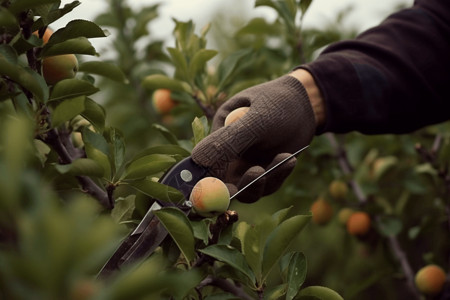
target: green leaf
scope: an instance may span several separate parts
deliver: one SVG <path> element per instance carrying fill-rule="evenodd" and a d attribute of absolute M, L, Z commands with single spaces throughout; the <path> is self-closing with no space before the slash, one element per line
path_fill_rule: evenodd
<path fill-rule="evenodd" d="M 274 231 L 270 234 L 265 244 L 263 256 L 263 263 L 262 267 L 263 277 L 267 276 L 275 264 L 281 257 L 294 239 L 309 222 L 312 215 L 297 215 L 286 220 L 276 227 Z"/>
<path fill-rule="evenodd" d="M 108 156 L 109 154 L 109 146 L 106 140 L 102 135 L 92 131 L 89 129 L 85 127 L 84 129 L 83 127 L 82 135 L 84 144 L 89 144 L 93 146 L 95 148 L 99 150 Z"/>
<path fill-rule="evenodd" d="M 124 83 L 128 83 L 128 80 L 125 75 L 119 67 L 113 64 L 105 62 L 99 61 L 88 61 L 80 64 L 79 69 L 80 72 L 84 72 L 92 74 L 100 75 L 118 82 Z"/>
<path fill-rule="evenodd" d="M 170 155 L 175 158 L 180 157 L 179 161 L 183 158 L 190 156 L 190 152 L 178 145 L 168 144 L 166 145 L 159 145 L 148 148 L 138 153 L 133 159 L 134 160 L 138 159 L 138 158 L 152 154 L 163 154 Z"/>
<path fill-rule="evenodd" d="M 315 297 L 320 300 L 343 300 L 345 299 L 341 296 L 335 291 L 329 288 L 321 286 L 311 286 L 301 290 L 298 295 L 299 296 L 294 299 L 300 299 L 298 300 L 306 299 L 304 300 L 310 299 L 312 299 L 307 297 Z"/>
<path fill-rule="evenodd" d="M 108 179 L 111 178 L 111 167 L 109 159 L 109 157 L 104 153 L 100 150 L 96 148 L 91 144 L 87 142 L 86 141 L 84 146 L 86 153 L 87 157 L 91 159 L 96 161 L 102 168 L 103 172 L 98 176 L 100 177 L 104 177 Z M 84 134 L 83 137 L 84 139 Z"/>
<path fill-rule="evenodd" d="M 180 92 L 185 91 L 189 91 L 189 87 L 187 90 L 185 87 L 182 83 L 182 82 L 176 79 L 173 79 L 161 74 L 153 74 L 145 77 L 142 82 L 143 87 L 148 90 L 164 89 L 168 89 L 172 91 L 176 91 Z"/>
<path fill-rule="evenodd" d="M 160 172 L 164 171 L 173 165 L 176 161 L 174 158 L 168 155 L 156 154 L 150 154 L 152 155 L 145 156 L 133 161 L 127 166 L 126 170 L 126 174 L 124 179 L 136 179 L 152 175 L 155 175 Z"/>
<path fill-rule="evenodd" d="M 0 75 L 8 76 L 11 80 L 15 82 L 32 93 L 40 100 L 45 101 L 48 97 L 48 88 L 43 78 L 38 74 L 34 71 L 27 67 L 23 67 L 19 65 L 18 61 L 18 57 L 16 52 L 13 48 L 8 45 L 2 44 L 0 47 Z"/>
<path fill-rule="evenodd" d="M 232 79 L 235 72 L 238 68 L 241 62 L 249 56 L 253 51 L 252 49 L 243 49 L 232 53 L 223 60 L 221 62 L 218 67 L 218 77 L 219 81 L 218 86 L 218 90 L 223 90 L 224 88 L 230 81 Z"/>
<path fill-rule="evenodd" d="M 158 218 L 169 233 L 185 257 L 188 262 L 192 262 L 196 257 L 195 249 L 194 245 L 195 243 L 193 230 L 190 222 L 187 217 L 182 211 L 177 208 L 173 207 L 167 207 L 156 211 L 154 213 Z"/>
<path fill-rule="evenodd" d="M 5 29 L 12 32 L 17 32 L 19 29 L 19 24 L 16 18 L 9 10 L 2 6 L 0 6 L 0 28 Z"/>
<path fill-rule="evenodd" d="M 227 264 L 243 273 L 249 279 L 251 283 L 255 284 L 256 280 L 255 276 L 253 272 L 250 268 L 241 252 L 234 248 L 228 245 L 212 245 L 200 250 L 199 251 L 218 260 Z"/>
<path fill-rule="evenodd" d="M 169 131 L 168 129 L 161 125 L 157 124 L 153 124 L 152 127 L 159 131 L 170 143 L 175 145 L 179 145 L 178 141 L 174 134 Z"/>
<path fill-rule="evenodd" d="M 215 50 L 205 49 L 201 49 L 195 53 L 191 60 L 189 64 L 189 74 L 191 78 L 195 77 L 198 73 L 204 70 L 206 66 L 206 63 L 215 56 L 219 53 Z"/>
<path fill-rule="evenodd" d="M 202 240 L 204 244 L 207 244 L 209 239 L 209 233 L 210 235 L 209 228 L 209 224 L 210 220 L 206 219 L 202 219 L 198 221 L 191 221 L 192 229 L 193 227 L 194 237 L 201 240 Z"/>
<path fill-rule="evenodd" d="M 248 264 L 253 271 L 258 281 L 260 281 L 261 275 L 262 256 L 260 237 L 261 239 L 260 230 L 260 226 L 257 225 L 253 226 L 245 222 L 241 222 L 237 225 L 235 233 L 236 237 L 240 240 L 241 246 L 241 250 Z"/>
<path fill-rule="evenodd" d="M 125 156 L 125 148 L 126 148 L 124 139 L 123 135 L 120 131 L 115 128 L 109 128 L 108 136 L 107 134 L 108 141 L 110 145 L 111 161 L 113 162 L 113 166 L 115 174 L 117 174 L 121 168 L 123 164 Z"/>
<path fill-rule="evenodd" d="M 114 207 L 111 212 L 111 217 L 118 223 L 129 221 L 132 217 L 133 213 L 135 209 L 135 195 L 130 195 L 125 198 L 120 197 L 115 200 L 115 204 Z"/>
<path fill-rule="evenodd" d="M 201 118 L 196 117 L 192 123 L 192 127 L 194 139 L 194 146 L 196 145 L 209 134 L 209 127 L 207 118 L 205 116 L 199 117 Z"/>
<path fill-rule="evenodd" d="M 302 19 L 305 13 L 306 13 L 312 2 L 312 0 L 300 0 L 298 3 L 298 5 L 300 9 L 302 14 Z"/>
<path fill-rule="evenodd" d="M 129 185 L 135 189 L 155 199 L 166 202 L 177 203 L 181 203 L 184 198 L 183 194 L 178 190 L 170 186 L 165 185 L 158 182 L 153 181 L 149 179 L 144 179 L 142 180 L 138 180 L 129 182 Z"/>
<path fill-rule="evenodd" d="M 104 171 L 101 165 L 96 161 L 92 159 L 86 158 L 82 158 L 74 160 L 71 164 L 59 165 L 54 166 L 58 172 L 62 174 L 68 174 L 76 176 L 88 176 L 101 177 Z"/>
<path fill-rule="evenodd" d="M 72 98 L 84 95 L 90 95 L 95 93 L 100 90 L 94 86 L 90 83 L 86 81 L 77 79 L 66 79 L 61 81 L 60 81 L 54 86 L 50 95 L 49 101 L 54 101 Z"/>
<path fill-rule="evenodd" d="M 70 120 L 76 116 L 82 113 L 85 109 L 85 96 L 80 96 L 75 98 L 65 100 L 58 104 L 54 110 L 52 114 L 52 126 L 57 127 L 65 122 Z"/>
<path fill-rule="evenodd" d="M 63 8 L 53 9 L 48 10 L 44 12 L 38 14 L 42 17 L 33 23 L 32 30 L 33 32 L 37 30 L 54 22 L 73 10 L 76 7 L 82 3 L 79 1 L 73 1 L 73 2 L 66 4 Z"/>
<path fill-rule="evenodd" d="M 12 1 L 11 5 L 9 6 L 9 10 L 15 14 L 19 13 L 19 12 L 27 10 L 41 5 L 48 4 L 58 3 L 61 1 L 55 0 L 15 0 L 17 1 Z"/>
<path fill-rule="evenodd" d="M 295 252 L 291 257 L 289 263 L 287 279 L 288 284 L 286 294 L 286 300 L 292 300 L 298 293 L 306 278 L 307 268 L 307 263 L 306 258 L 304 254 L 300 252 Z"/>
<path fill-rule="evenodd" d="M 50 44 L 50 40 L 43 48 L 41 55 L 42 57 L 46 57 L 67 54 L 78 54 L 98 56 L 99 55 L 94 48 L 87 38 L 83 37 L 76 38 L 70 39 L 60 43 L 54 44 Z"/>
<path fill-rule="evenodd" d="M 84 105 L 85 109 L 84 110 L 81 114 L 84 118 L 90 122 L 98 132 L 103 132 L 105 126 L 105 122 L 106 114 L 104 108 L 98 104 L 93 100 L 87 97 L 86 96 Z"/>
<path fill-rule="evenodd" d="M 264 291 L 264 300 L 276 300 L 281 299 L 282 296 L 286 294 L 286 292 L 287 284 L 282 284 L 272 287 L 267 287 Z"/>
<path fill-rule="evenodd" d="M 403 228 L 403 226 L 402 222 L 397 216 L 389 215 L 378 216 L 380 217 L 377 220 L 377 226 L 379 230 L 379 231 L 382 235 L 388 237 L 392 236 L 391 237 L 395 236 L 399 234 Z"/>
<path fill-rule="evenodd" d="M 293 206 L 289 206 L 289 207 L 282 209 L 276 212 L 272 215 L 272 219 L 275 221 L 276 225 L 280 224 L 283 220 L 284 221 L 287 216 L 289 212 Z"/>
<path fill-rule="evenodd" d="M 78 19 L 71 21 L 64 27 L 54 32 L 51 36 L 47 44 L 44 48 L 44 52 L 47 51 L 46 48 L 52 48 L 52 46 L 71 40 L 87 40 L 87 38 L 92 38 L 107 37 L 106 33 L 95 23 L 91 21 Z M 70 52 L 73 53 L 79 53 L 77 52 Z"/>

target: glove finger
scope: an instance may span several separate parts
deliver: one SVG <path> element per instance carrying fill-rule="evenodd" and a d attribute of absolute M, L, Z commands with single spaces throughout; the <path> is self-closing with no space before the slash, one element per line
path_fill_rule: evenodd
<path fill-rule="evenodd" d="M 237 189 L 236 185 L 229 183 L 225 183 L 226 186 L 229 192 L 230 196 L 234 195 L 238 190 L 238 187 Z"/>
<path fill-rule="evenodd" d="M 246 203 L 251 203 L 255 202 L 262 197 L 265 187 L 266 182 L 266 178 L 262 177 L 251 185 L 240 192 L 237 197 L 238 201 Z M 246 171 L 240 180 L 237 186 L 238 186 L 239 191 L 245 187 L 251 182 L 262 174 L 266 171 L 260 166 L 253 166 Z"/>
<path fill-rule="evenodd" d="M 273 193 L 277 191 L 281 186 L 286 179 L 292 172 L 296 165 L 297 159 L 293 157 L 274 169 L 266 175 L 266 182 L 264 191 L 263 195 L 265 196 Z M 276 155 L 272 162 L 267 166 L 267 170 L 271 168 L 279 163 L 291 155 L 290 153 L 281 153 Z"/>
<path fill-rule="evenodd" d="M 212 124 L 212 128 L 211 126 L 212 131 L 215 131 L 224 126 L 225 120 L 229 113 L 234 110 L 240 107 L 246 106 L 250 106 L 250 99 L 246 97 L 240 97 L 239 94 L 230 99 L 220 106 L 215 115 Z"/>

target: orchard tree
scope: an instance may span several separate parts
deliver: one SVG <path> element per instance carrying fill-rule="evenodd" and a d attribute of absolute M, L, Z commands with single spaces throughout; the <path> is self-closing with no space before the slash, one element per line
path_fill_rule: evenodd
<path fill-rule="evenodd" d="M 324 28 L 303 28 L 303 19 L 311 3 L 307 0 L 257 0 L 255 10 L 265 7 L 274 11 L 277 17 L 271 21 L 259 17 L 246 20 L 228 36 L 227 49 L 209 46 L 208 40 L 218 41 L 219 26 L 214 23 L 198 29 L 192 21 L 173 20 L 173 34 L 169 40 L 154 40 L 150 25 L 159 17 L 159 4 L 133 9 L 126 1 L 108 0 L 106 9 L 92 21 L 75 18 L 59 29 L 51 26 L 62 17 L 76 15 L 80 0 L 63 5 L 55 0 L 0 0 L 0 188 L 0 297 L 7 299 L 387 299 L 447 299 L 449 291 L 448 274 L 450 217 L 449 123 L 432 126 L 408 135 L 363 136 L 358 134 L 336 135 L 328 134 L 318 137 L 300 157 L 298 166 L 279 191 L 252 204 L 228 203 L 229 195 L 219 180 L 212 178 L 202 181 L 204 188 L 191 194 L 192 212 L 187 216 L 177 204 L 184 200 L 180 192 L 159 182 L 166 171 L 189 155 L 192 148 L 210 132 L 210 123 L 219 105 L 244 88 L 269 80 L 286 73 L 298 64 L 313 60 L 319 49 L 332 42 L 354 36 L 358 31 L 341 26 L 345 12 Z M 169 234 L 153 253 L 124 268 L 109 278 L 97 277 L 98 273 L 126 236 L 135 229 L 155 200 L 166 205 L 154 214 Z M 96 50 L 90 42 L 96 37 L 109 42 L 108 51 Z"/>

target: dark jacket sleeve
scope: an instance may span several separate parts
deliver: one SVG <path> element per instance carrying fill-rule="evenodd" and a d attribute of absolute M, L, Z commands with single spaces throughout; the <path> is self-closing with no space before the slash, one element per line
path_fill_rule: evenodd
<path fill-rule="evenodd" d="M 344 133 L 351 131 L 359 131 L 366 134 L 397 133 L 407 133 L 428 125 L 442 122 L 450 119 L 450 0 L 423 0 L 415 2 L 414 6 L 391 15 L 379 25 L 364 32 L 354 39 L 340 42 L 331 45 L 322 52 L 316 60 L 301 67 L 310 71 L 315 79 L 324 97 L 326 112 L 326 122 L 319 133 L 326 132 Z"/>

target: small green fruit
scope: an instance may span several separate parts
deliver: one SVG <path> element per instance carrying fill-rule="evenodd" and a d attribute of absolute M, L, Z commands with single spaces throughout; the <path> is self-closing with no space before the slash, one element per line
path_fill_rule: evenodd
<path fill-rule="evenodd" d="M 303 297 L 307 298 L 306 297 L 310 296 L 315 299 L 316 298 L 322 300 L 344 300 L 344 298 L 335 291 L 329 288 L 321 286 L 310 286 L 303 289 L 299 291 L 298 297 L 302 298 Z"/>
<path fill-rule="evenodd" d="M 228 209 L 230 202 L 230 195 L 228 190 L 226 186 L 220 179 L 213 177 L 205 177 L 196 183 L 191 193 L 189 200 L 192 204 L 193 209 L 200 215 L 204 217 L 212 217 L 215 215 L 220 214 L 224 212 Z"/>
<path fill-rule="evenodd" d="M 334 180 L 330 183 L 329 188 L 329 192 L 330 194 L 334 199 L 341 200 L 345 199 L 348 193 L 348 187 L 346 183 L 344 181 L 340 180 Z"/>

